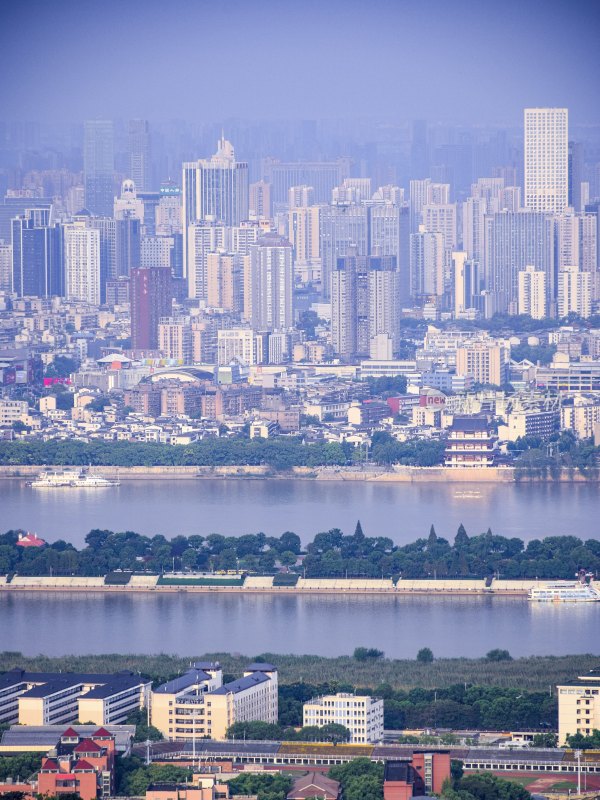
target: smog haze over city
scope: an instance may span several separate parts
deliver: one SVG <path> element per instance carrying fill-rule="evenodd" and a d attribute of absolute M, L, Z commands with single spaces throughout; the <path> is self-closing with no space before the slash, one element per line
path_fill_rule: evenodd
<path fill-rule="evenodd" d="M 157 0 L 24 2 L 4 0 L 0 9 L 0 106 L 4 118 L 59 123 L 98 117 L 149 118 L 156 122 L 173 119 L 201 122 L 240 118 L 292 119 L 370 117 L 397 121 L 414 119 L 475 124 L 519 123 L 523 106 L 568 106 L 577 123 L 598 123 L 600 58 L 598 44 L 600 11 L 595 0 L 578 0 L 574 3 L 537 0 L 494 2 L 427 0 L 307 0 L 303 2 L 174 0 L 166 3 Z"/>

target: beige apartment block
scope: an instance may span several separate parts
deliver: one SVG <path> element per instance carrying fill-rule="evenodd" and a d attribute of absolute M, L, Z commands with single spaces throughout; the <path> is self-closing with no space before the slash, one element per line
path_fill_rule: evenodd
<path fill-rule="evenodd" d="M 580 676 L 575 680 L 567 684 L 558 686 L 559 734 L 559 746 L 566 744 L 567 736 L 579 733 L 586 735 L 591 735 L 593 731 L 600 728 L 600 671 L 592 670 L 586 675 Z"/>
<path fill-rule="evenodd" d="M 211 738 L 223 740 L 229 727 L 238 722 L 255 721 L 276 722 L 278 711 L 278 679 L 276 667 L 269 664 L 257 663 L 249 665 L 242 678 L 226 684 L 222 684 L 222 670 L 218 663 L 198 662 L 183 675 L 160 686 L 151 693 L 151 722 L 170 740 L 187 741 L 207 736 Z"/>

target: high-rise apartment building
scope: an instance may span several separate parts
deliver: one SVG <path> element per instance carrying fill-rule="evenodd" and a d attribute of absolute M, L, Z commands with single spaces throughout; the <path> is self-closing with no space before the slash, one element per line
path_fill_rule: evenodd
<path fill-rule="evenodd" d="M 366 205 L 356 204 L 342 204 L 321 207 L 320 237 L 321 241 L 320 245 L 322 269 L 322 292 L 325 299 L 329 298 L 331 294 L 331 279 L 338 258 L 343 257 L 348 253 L 350 248 L 356 248 L 358 255 L 368 255 L 368 209 Z"/>
<path fill-rule="evenodd" d="M 145 268 L 135 268 L 131 271 L 130 282 L 131 322 L 131 345 L 133 350 L 158 350 L 158 329 L 160 318 L 171 317 L 172 307 L 172 279 L 170 269 L 159 267 Z"/>
<path fill-rule="evenodd" d="M 410 243 L 411 295 L 416 298 L 436 296 L 441 297 L 444 292 L 444 269 L 445 251 L 443 234 L 439 233 L 426 231 L 424 226 L 420 226 L 419 233 L 411 234 Z"/>
<path fill-rule="evenodd" d="M 530 265 L 546 273 L 546 291 L 548 308 L 555 296 L 554 259 L 554 238 L 553 219 L 551 215 L 529 211 L 512 212 L 505 211 L 485 216 L 486 227 L 485 242 L 486 249 L 485 260 L 486 288 L 495 296 L 497 310 L 504 311 L 516 307 L 518 300 L 518 274 Z"/>
<path fill-rule="evenodd" d="M 572 312 L 584 318 L 590 317 L 592 308 L 592 277 L 590 273 L 581 271 L 578 265 L 564 266 L 558 275 L 558 317 L 565 317 Z"/>
<path fill-rule="evenodd" d="M 476 342 L 456 348 L 456 376 L 471 376 L 477 383 L 501 386 L 507 382 L 508 378 L 509 356 L 504 346 L 497 344 L 490 344 L 486 342 Z"/>
<path fill-rule="evenodd" d="M 243 257 L 238 254 L 221 251 L 207 253 L 206 267 L 207 277 L 207 303 L 209 307 L 217 308 L 236 313 L 242 312 L 243 304 Z"/>
<path fill-rule="evenodd" d="M 561 213 L 567 208 L 569 184 L 568 169 L 568 110 L 564 108 L 525 108 L 524 113 L 524 169 L 525 191 L 524 204 L 527 209 L 538 212 Z"/>
<path fill-rule="evenodd" d="M 399 337 L 398 275 L 395 258 L 391 256 L 380 257 L 366 256 L 353 252 L 338 259 L 332 278 L 332 342 L 334 350 L 346 361 L 369 357 L 372 340 L 382 334 L 390 338 L 392 351 L 397 349 Z"/>
<path fill-rule="evenodd" d="M 400 194 L 390 193 L 387 200 L 370 205 L 368 209 L 368 253 L 375 256 L 395 256 L 398 275 L 398 299 L 401 304 L 408 303 L 411 295 L 410 286 L 410 223 L 409 206 L 403 202 Z M 398 202 L 391 199 L 394 195 L 398 198 Z M 391 187 L 383 187 L 381 191 L 383 197 L 383 190 Z"/>
<path fill-rule="evenodd" d="M 293 326 L 293 307 L 292 303 L 293 281 L 293 251 L 290 242 L 276 234 L 267 234 L 259 239 L 250 249 L 250 255 L 244 259 L 245 274 L 244 279 L 244 317 L 252 326 L 254 330 L 266 331 L 285 330 Z"/>
<path fill-rule="evenodd" d="M 64 251 L 66 295 L 66 299 L 84 301 L 94 305 L 99 305 L 101 301 L 100 240 L 100 235 L 98 230 L 88 227 L 88 217 L 80 217 L 64 227 Z"/>
<path fill-rule="evenodd" d="M 113 213 L 114 146 L 113 122 L 106 120 L 89 120 L 84 123 L 84 172 L 85 206 L 93 215 L 111 217 Z"/>
<path fill-rule="evenodd" d="M 518 313 L 528 315 L 535 319 L 544 319 L 547 315 L 546 286 L 546 276 L 545 272 L 530 265 L 518 273 Z"/>
<path fill-rule="evenodd" d="M 472 310 L 482 311 L 483 300 L 481 295 L 483 288 L 483 273 L 480 262 L 474 259 L 469 259 L 467 251 L 457 251 L 452 253 L 454 288 L 454 314 L 457 319 L 463 317 Z"/>
<path fill-rule="evenodd" d="M 0 243 L 0 291 L 11 292 L 13 291 L 13 256 L 12 245 Z"/>
<path fill-rule="evenodd" d="M 133 181 L 138 191 L 148 191 L 151 187 L 151 142 L 149 124 L 147 120 L 139 119 L 129 120 L 128 138 L 129 160 L 129 176 Z"/>
<path fill-rule="evenodd" d="M 249 191 L 249 216 L 258 219 L 270 219 L 272 215 L 271 196 L 271 185 L 264 181 L 259 181 L 254 183 L 250 184 Z"/>
<path fill-rule="evenodd" d="M 164 317 L 159 320 L 158 329 L 158 348 L 166 358 L 173 359 L 182 363 L 187 364 L 191 363 L 192 351 L 192 340 L 190 319 L 186 317 Z"/>

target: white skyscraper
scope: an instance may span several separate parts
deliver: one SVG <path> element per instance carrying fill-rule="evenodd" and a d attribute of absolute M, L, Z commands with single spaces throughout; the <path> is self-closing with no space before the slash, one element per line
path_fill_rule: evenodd
<path fill-rule="evenodd" d="M 524 159 L 525 193 L 524 204 L 527 209 L 540 212 L 562 213 L 568 205 L 568 110 L 564 108 L 529 108 L 524 110 Z"/>
<path fill-rule="evenodd" d="M 584 318 L 590 317 L 591 313 L 592 287 L 591 273 L 581 272 L 577 265 L 564 267 L 558 274 L 558 317 L 564 317 L 571 313 L 575 313 Z"/>
<path fill-rule="evenodd" d="M 255 330 L 283 331 L 293 326 L 292 292 L 293 288 L 293 256 L 291 243 L 276 234 L 267 234 L 259 239 L 256 244 L 250 247 L 250 256 L 244 259 L 245 276 L 244 281 L 244 318 L 249 321 Z"/>
<path fill-rule="evenodd" d="M 546 289 L 546 273 L 542 270 L 537 270 L 533 265 L 528 265 L 526 268 L 518 273 L 518 313 L 528 315 L 535 319 L 542 319 L 547 316 Z"/>
<path fill-rule="evenodd" d="M 85 219 L 75 220 L 73 223 L 65 226 L 64 246 L 66 282 L 66 299 L 83 301 L 96 305 L 100 305 L 100 232 L 96 229 L 87 228 Z"/>

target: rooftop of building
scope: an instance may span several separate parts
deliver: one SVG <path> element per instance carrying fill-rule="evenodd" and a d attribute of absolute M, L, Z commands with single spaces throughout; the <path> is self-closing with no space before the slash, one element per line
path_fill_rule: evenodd
<path fill-rule="evenodd" d="M 288 800 L 294 800 L 297 798 L 307 798 L 316 796 L 327 798 L 338 798 L 340 791 L 340 783 L 318 772 L 311 772 L 304 776 L 299 778 L 295 781 L 291 790 L 287 796 Z"/>
<path fill-rule="evenodd" d="M 414 770 L 410 763 L 410 759 L 407 760 L 387 761 L 385 765 L 384 777 L 384 781 L 389 782 L 401 782 L 413 784 L 414 776 Z"/>
<path fill-rule="evenodd" d="M 471 432 L 488 431 L 488 422 L 486 417 L 478 417 L 475 416 L 471 417 L 455 417 L 451 429 L 455 431 Z"/>
<path fill-rule="evenodd" d="M 12 752 L 17 748 L 22 748 L 28 750 L 36 749 L 47 752 L 52 748 L 57 749 L 61 742 L 61 738 L 66 733 L 64 724 L 60 725 L 32 726 L 14 725 L 3 733 L 0 743 L 0 754 L 9 748 Z M 128 751 L 135 732 L 135 725 L 109 725 L 105 728 L 115 739 L 116 748 L 119 753 Z M 98 730 L 98 725 L 84 725 L 74 724 L 72 728 L 76 736 L 83 739 L 94 736 Z M 73 744 L 69 749 L 73 750 Z"/>
<path fill-rule="evenodd" d="M 263 672 L 256 671 L 251 674 L 226 684 L 215 690 L 212 694 L 217 695 L 236 694 L 251 688 L 257 685 L 270 680 L 268 676 Z"/>
<path fill-rule="evenodd" d="M 246 672 L 277 672 L 277 667 L 269 663 L 265 662 L 256 662 L 249 664 L 246 668 Z"/>
<path fill-rule="evenodd" d="M 211 676 L 202 669 L 196 668 L 192 668 L 180 676 L 157 687 L 153 692 L 163 694 L 176 694 L 188 688 L 197 684 L 204 683 L 211 680 Z"/>

